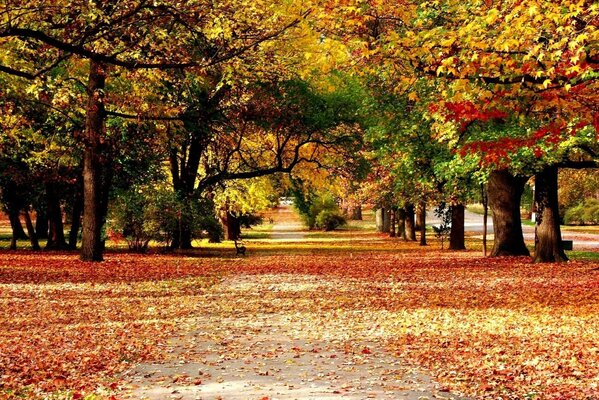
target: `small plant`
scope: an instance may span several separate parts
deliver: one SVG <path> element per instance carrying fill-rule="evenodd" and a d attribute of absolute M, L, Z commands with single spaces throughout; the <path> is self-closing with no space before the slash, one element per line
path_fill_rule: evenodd
<path fill-rule="evenodd" d="M 433 229 L 437 238 L 441 240 L 441 249 L 444 249 L 444 242 L 448 237 L 451 231 L 451 210 L 446 203 L 442 202 L 435 208 L 434 212 L 435 216 L 439 218 L 441 222 L 438 226 L 432 225 Z"/>

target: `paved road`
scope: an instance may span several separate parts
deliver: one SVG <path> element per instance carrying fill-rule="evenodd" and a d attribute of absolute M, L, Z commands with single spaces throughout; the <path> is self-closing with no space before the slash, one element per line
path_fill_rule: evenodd
<path fill-rule="evenodd" d="M 575 250 L 592 250 L 599 249 L 599 234 L 586 233 L 582 233 L 570 230 L 566 227 L 562 227 L 562 236 L 563 240 L 573 240 L 573 245 Z M 466 210 L 465 213 L 465 231 L 471 233 L 483 233 L 483 216 Z M 526 242 L 534 242 L 534 226 L 527 225 L 523 225 L 524 238 Z M 437 225 L 441 222 L 434 214 L 434 212 L 430 211 L 427 214 L 427 225 Z M 492 238 L 493 232 L 493 225 L 492 218 L 490 215 L 488 221 L 487 227 L 488 226 L 489 237 Z"/>

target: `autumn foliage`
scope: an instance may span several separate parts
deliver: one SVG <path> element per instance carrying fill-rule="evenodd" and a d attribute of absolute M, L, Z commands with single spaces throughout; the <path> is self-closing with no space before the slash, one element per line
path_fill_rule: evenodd
<path fill-rule="evenodd" d="M 447 389 L 483 398 L 523 398 L 536 394 L 541 399 L 592 398 L 598 391 L 599 360 L 599 273 L 595 265 L 573 261 L 566 266 L 532 265 L 527 258 L 481 259 L 477 253 L 422 252 L 417 246 L 395 242 L 376 234 L 336 233 L 334 245 L 309 240 L 280 246 L 275 252 L 271 243 L 252 243 L 252 257 L 238 259 L 224 253 L 219 257 L 179 257 L 159 255 L 108 254 L 107 261 L 97 266 L 79 261 L 74 254 L 39 255 L 0 253 L 0 308 L 3 328 L 0 334 L 0 386 L 4 397 L 11 398 L 11 394 L 38 397 L 46 393 L 97 393 L 117 396 L 127 386 L 117 375 L 138 361 L 162 359 L 164 340 L 176 333 L 183 333 L 201 313 L 249 315 L 266 311 L 283 315 L 301 315 L 308 340 L 330 336 L 380 340 L 399 357 L 430 369 Z M 219 300 L 210 297 L 211 287 L 222 279 L 240 274 L 256 275 L 281 283 L 293 277 L 310 282 L 289 292 L 272 291 L 266 286 L 256 286 L 252 292 Z"/>

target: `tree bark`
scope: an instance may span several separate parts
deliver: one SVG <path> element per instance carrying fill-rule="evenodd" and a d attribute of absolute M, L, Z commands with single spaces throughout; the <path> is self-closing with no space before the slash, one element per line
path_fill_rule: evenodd
<path fill-rule="evenodd" d="M 48 183 L 46 186 L 46 192 L 47 212 L 49 223 L 49 237 L 45 249 L 54 250 L 61 250 L 67 248 L 65 240 L 62 211 L 60 204 L 60 200 L 57 194 L 53 183 Z"/>
<path fill-rule="evenodd" d="M 451 206 L 451 226 L 450 237 L 449 250 L 465 250 L 465 241 L 464 216 L 465 208 L 463 204 L 455 204 Z"/>
<path fill-rule="evenodd" d="M 83 211 L 83 194 L 81 190 L 78 190 L 75 196 L 72 212 L 71 221 L 71 226 L 69 234 L 69 238 L 68 247 L 72 249 L 76 249 L 78 240 L 79 232 L 81 225 L 81 215 Z"/>
<path fill-rule="evenodd" d="M 241 235 L 241 230 L 239 220 L 239 218 L 232 213 L 227 211 L 226 218 L 226 236 L 227 240 L 238 240 Z"/>
<path fill-rule="evenodd" d="M 32 249 L 36 251 L 41 249 L 39 245 L 39 243 L 31 218 L 30 214 L 28 209 L 23 211 L 23 215 L 26 223 L 26 226 L 29 236 Z"/>
<path fill-rule="evenodd" d="M 560 262 L 566 262 L 568 258 L 563 250 L 558 207 L 558 168 L 555 166 L 548 166 L 535 175 L 535 203 L 537 212 L 536 216 L 535 235 L 535 254 L 533 260 L 534 263 Z"/>
<path fill-rule="evenodd" d="M 420 233 L 420 246 L 425 246 L 427 245 L 426 236 L 426 203 L 424 202 L 420 202 L 418 206 L 418 220 L 420 221 L 420 225 L 419 229 Z"/>
<path fill-rule="evenodd" d="M 403 208 L 396 209 L 397 232 L 398 237 L 399 237 L 404 240 L 407 240 L 406 232 L 405 219 L 405 209 Z"/>
<path fill-rule="evenodd" d="M 384 207 L 383 212 L 383 228 L 382 232 L 385 233 L 390 233 L 391 227 L 391 220 L 390 209 Z"/>
<path fill-rule="evenodd" d="M 420 211 L 420 205 L 418 205 L 415 217 L 415 227 L 416 231 L 420 232 L 423 224 L 422 221 L 422 214 Z"/>
<path fill-rule="evenodd" d="M 512 256 L 531 255 L 525 244 L 523 236 L 520 211 L 520 201 L 527 178 L 513 176 L 508 170 L 497 170 L 490 173 L 488 185 L 488 196 L 489 204 L 493 213 L 494 235 L 494 245 L 491 254 L 492 257 L 501 256 Z"/>
<path fill-rule="evenodd" d="M 352 209 L 351 218 L 349 219 L 354 220 L 361 220 L 363 219 L 362 212 L 362 208 L 361 204 L 356 204 Z"/>
<path fill-rule="evenodd" d="M 385 210 L 382 208 L 377 208 L 375 214 L 376 228 L 378 232 L 383 232 L 384 220 L 384 216 Z"/>
<path fill-rule="evenodd" d="M 103 223 L 102 210 L 102 178 L 101 143 L 104 135 L 105 119 L 105 109 L 103 101 L 106 76 L 105 67 L 100 62 L 90 61 L 90 70 L 87 87 L 88 99 L 86 113 L 84 161 L 83 170 L 84 201 L 83 220 L 83 229 L 81 255 L 82 261 L 103 261 L 103 248 L 101 233 Z"/>
<path fill-rule="evenodd" d="M 38 239 L 48 239 L 48 219 L 47 214 L 45 208 L 47 207 L 40 207 L 40 209 L 36 209 L 36 218 L 35 229 Z"/>
<path fill-rule="evenodd" d="M 396 237 L 396 209 L 394 206 L 390 211 L 390 217 L 391 221 L 390 223 L 391 225 L 389 237 Z"/>
<path fill-rule="evenodd" d="M 405 207 L 405 219 L 404 217 L 405 225 L 405 231 L 407 239 L 411 241 L 416 241 L 416 237 L 415 220 L 414 222 L 415 217 L 415 213 L 413 204 L 407 204 Z"/>
<path fill-rule="evenodd" d="M 488 215 L 488 195 L 486 190 L 484 184 L 481 184 L 481 195 L 483 207 L 483 237 L 482 241 L 483 247 L 483 256 L 486 257 L 487 255 L 487 237 Z"/>
<path fill-rule="evenodd" d="M 19 216 L 20 213 L 18 209 L 10 207 L 12 208 L 8 212 L 9 219 L 12 231 L 12 236 L 17 240 L 23 240 L 28 239 L 28 237 L 24 230 L 21 222 Z"/>

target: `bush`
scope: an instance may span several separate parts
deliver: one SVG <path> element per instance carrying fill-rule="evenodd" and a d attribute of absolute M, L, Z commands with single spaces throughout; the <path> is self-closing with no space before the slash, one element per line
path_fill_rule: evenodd
<path fill-rule="evenodd" d="M 238 217 L 240 225 L 248 229 L 254 226 L 263 224 L 263 217 L 260 215 L 248 213 L 247 214 L 243 214 Z"/>
<path fill-rule="evenodd" d="M 213 203 L 207 200 L 189 199 L 179 199 L 174 192 L 166 188 L 143 186 L 134 186 L 129 189 L 118 193 L 115 200 L 111 203 L 109 228 L 113 237 L 117 235 L 125 240 L 132 251 L 147 251 L 149 243 L 153 240 L 163 243 L 167 246 L 171 244 L 180 222 L 191 229 L 193 237 L 203 237 L 205 233 L 211 241 L 221 241 L 223 234 L 222 228 L 215 215 Z"/>
<path fill-rule="evenodd" d="M 566 209 L 564 216 L 564 223 L 568 225 L 592 225 L 599 224 L 599 200 L 591 198 L 592 199 L 587 199 L 577 205 Z"/>
<path fill-rule="evenodd" d="M 331 231 L 337 228 L 346 224 L 346 219 L 338 211 L 332 210 L 327 209 L 322 211 L 316 216 L 315 221 L 315 227 L 327 231 Z"/>

